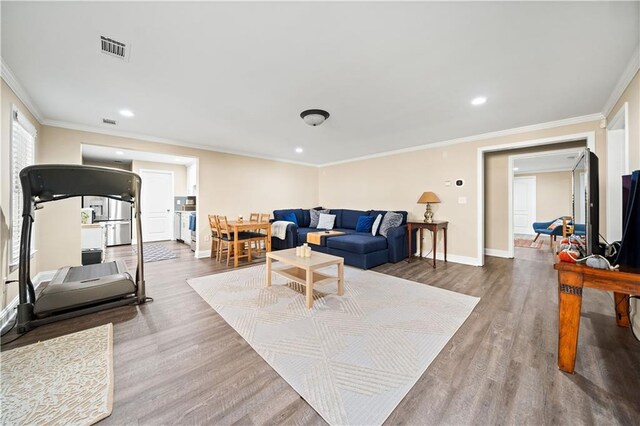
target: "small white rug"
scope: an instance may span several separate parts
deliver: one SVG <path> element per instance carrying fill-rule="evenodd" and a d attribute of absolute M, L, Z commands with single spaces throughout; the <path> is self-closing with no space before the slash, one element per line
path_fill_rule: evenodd
<path fill-rule="evenodd" d="M 67 335 L 0 353 L 1 394 L 0 399 L 0 421 L 2 425 L 90 425 L 110 415 L 112 410 L 113 392 L 113 374 L 112 323 L 102 326 Z"/>
<path fill-rule="evenodd" d="M 303 287 L 274 274 L 272 288 L 265 287 L 265 265 L 188 280 L 189 284 L 328 422 L 335 425 L 371 425 L 383 423 L 471 313 L 480 299 L 374 272 L 345 267 L 345 294 L 341 297 L 336 295 L 336 285 L 330 283 L 314 288 L 314 307 L 310 310 L 306 308 Z M 336 273 L 334 267 L 324 270 L 329 273 Z"/>

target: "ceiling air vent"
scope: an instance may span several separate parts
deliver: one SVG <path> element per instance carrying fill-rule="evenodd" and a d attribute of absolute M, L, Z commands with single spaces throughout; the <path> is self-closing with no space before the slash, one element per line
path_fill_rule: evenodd
<path fill-rule="evenodd" d="M 102 36 L 100 37 L 101 45 L 101 52 L 121 59 L 128 61 L 130 49 L 130 46 L 128 46 L 124 43 Z"/>
<path fill-rule="evenodd" d="M 103 117 L 102 122 L 105 124 L 115 125 L 117 124 L 116 120 L 104 118 Z"/>

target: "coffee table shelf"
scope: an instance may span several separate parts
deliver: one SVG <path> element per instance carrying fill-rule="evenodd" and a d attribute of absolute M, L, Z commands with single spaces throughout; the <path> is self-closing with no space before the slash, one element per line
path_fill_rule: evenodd
<path fill-rule="evenodd" d="M 272 268 L 272 272 L 280 275 L 290 280 L 306 286 L 306 270 L 301 268 L 295 267 L 288 267 L 286 268 Z M 313 285 L 320 285 L 329 282 L 333 282 L 339 280 L 339 276 L 332 276 L 328 275 L 318 272 L 312 272 L 313 276 Z"/>

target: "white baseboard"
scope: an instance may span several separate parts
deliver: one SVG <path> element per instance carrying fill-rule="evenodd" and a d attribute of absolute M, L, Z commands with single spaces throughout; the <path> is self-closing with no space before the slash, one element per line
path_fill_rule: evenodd
<path fill-rule="evenodd" d="M 211 256 L 211 250 L 209 249 L 205 250 L 202 250 L 198 251 L 195 255 L 196 258 L 210 258 Z"/>
<path fill-rule="evenodd" d="M 501 250 L 485 248 L 485 255 L 489 256 L 505 258 L 512 258 L 514 257 L 510 255 L 509 251 L 505 250 Z"/>
<path fill-rule="evenodd" d="M 13 321 L 16 314 L 16 308 L 19 302 L 19 296 L 16 296 L 0 313 L 0 329 L 4 329 L 5 325 Z M 36 290 L 42 282 L 49 281 L 51 280 L 57 271 L 47 271 L 43 272 L 39 272 L 32 280 L 34 286 L 34 290 Z"/>

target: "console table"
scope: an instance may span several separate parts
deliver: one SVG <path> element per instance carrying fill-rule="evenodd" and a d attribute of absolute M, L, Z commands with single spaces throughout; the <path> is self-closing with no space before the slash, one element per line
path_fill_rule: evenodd
<path fill-rule="evenodd" d="M 433 268 L 436 268 L 436 251 L 438 230 L 442 229 L 444 232 L 444 261 L 447 262 L 447 235 L 448 221 L 435 221 L 431 222 L 407 222 L 408 234 L 408 251 L 409 253 L 408 262 L 410 262 L 414 256 L 412 249 L 412 245 L 413 231 L 417 229 L 419 230 L 418 250 L 420 258 L 422 258 L 422 251 L 423 229 L 427 229 L 431 231 L 432 235 L 432 244 Z"/>
<path fill-rule="evenodd" d="M 636 273 L 614 271 L 597 269 L 566 262 L 558 262 L 553 266 L 558 272 L 558 306 L 559 310 L 558 325 L 558 366 L 560 370 L 569 373 L 574 373 L 581 311 L 583 287 L 588 287 L 600 290 L 614 292 L 614 306 L 617 325 L 621 327 L 630 327 L 630 321 L 628 316 L 629 302 L 629 295 L 640 295 L 640 274 Z"/>

